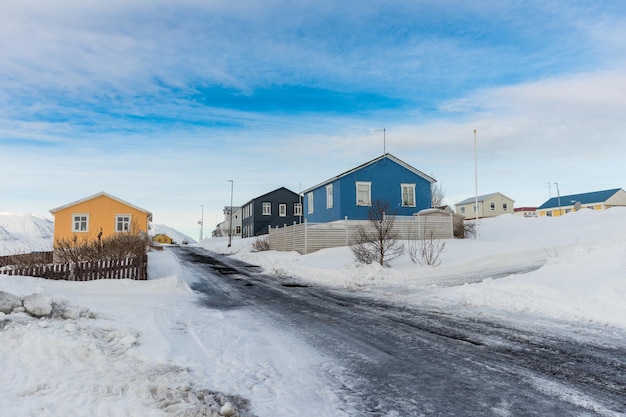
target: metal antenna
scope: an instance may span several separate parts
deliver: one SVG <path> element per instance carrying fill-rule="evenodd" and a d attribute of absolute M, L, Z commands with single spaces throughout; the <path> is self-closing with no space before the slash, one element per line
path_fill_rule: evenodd
<path fill-rule="evenodd" d="M 383 140 L 384 150 L 383 155 L 386 154 L 386 128 L 382 128 L 384 129 L 379 129 L 374 131 L 377 132 L 383 131 Z"/>

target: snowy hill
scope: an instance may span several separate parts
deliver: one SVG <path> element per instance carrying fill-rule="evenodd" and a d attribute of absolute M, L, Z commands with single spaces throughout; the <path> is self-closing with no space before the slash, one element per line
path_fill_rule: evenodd
<path fill-rule="evenodd" d="M 6 212 L 0 212 L 0 256 L 37 251 L 48 251 L 52 250 L 53 238 L 53 222 L 48 219 L 30 214 L 18 214 Z"/>
<path fill-rule="evenodd" d="M 179 243 L 186 242 L 190 244 L 196 243 L 196 241 L 188 236 L 180 232 L 165 225 L 155 224 L 150 223 L 150 228 L 150 233 L 149 231 L 150 236 L 155 236 L 159 234 L 163 234 L 168 236 L 174 240 L 174 242 Z"/>

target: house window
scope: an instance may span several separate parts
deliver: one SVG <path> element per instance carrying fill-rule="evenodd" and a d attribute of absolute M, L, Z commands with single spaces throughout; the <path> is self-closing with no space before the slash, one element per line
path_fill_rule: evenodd
<path fill-rule="evenodd" d="M 287 205 L 285 204 L 279 204 L 279 216 L 282 217 L 286 217 L 287 213 Z"/>
<path fill-rule="evenodd" d="M 294 203 L 294 216 L 301 216 L 302 214 L 302 204 L 300 203 Z"/>
<path fill-rule="evenodd" d="M 473 206 L 473 210 L 474 212 L 478 211 L 478 207 L 475 203 Z"/>
<path fill-rule="evenodd" d="M 262 207 L 262 215 L 271 215 L 271 202 L 263 202 Z"/>
<path fill-rule="evenodd" d="M 334 185 L 330 184 L 326 186 L 326 207 L 328 208 L 332 208 L 333 206 L 333 186 Z"/>
<path fill-rule="evenodd" d="M 460 209 L 460 211 L 463 215 L 465 212 L 465 206 L 461 206 Z"/>
<path fill-rule="evenodd" d="M 504 211 L 508 211 L 508 205 L 505 201 L 505 203 L 503 203 L 503 209 Z"/>
<path fill-rule="evenodd" d="M 357 199 L 356 204 L 358 206 L 371 206 L 371 182 L 356 182 L 356 195 Z"/>
<path fill-rule="evenodd" d="M 312 191 L 307 194 L 307 196 L 308 202 L 307 200 L 308 206 L 308 214 L 312 214 L 314 211 L 313 201 L 314 202 Z"/>
<path fill-rule="evenodd" d="M 402 207 L 416 207 L 415 196 L 415 184 L 401 184 L 402 194 Z"/>
<path fill-rule="evenodd" d="M 88 232 L 89 215 L 87 214 L 75 214 L 74 216 L 73 214 L 72 227 L 72 232 Z"/>
<path fill-rule="evenodd" d="M 490 209 L 493 211 L 495 211 L 496 207 L 496 205 L 493 201 L 491 204 L 490 202 Z"/>
<path fill-rule="evenodd" d="M 241 233 L 241 227 L 242 226 L 239 225 L 235 226 L 235 233 L 236 235 L 240 235 Z"/>
<path fill-rule="evenodd" d="M 116 215 L 115 218 L 115 231 L 118 232 L 130 232 L 131 216 L 129 215 Z"/>

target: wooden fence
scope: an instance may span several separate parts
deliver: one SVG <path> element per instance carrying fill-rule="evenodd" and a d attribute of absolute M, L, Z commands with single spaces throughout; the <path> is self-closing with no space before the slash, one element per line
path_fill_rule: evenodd
<path fill-rule="evenodd" d="M 100 261 L 59 264 L 43 264 L 27 266 L 13 267 L 8 266 L 0 269 L 0 274 L 38 277 L 47 279 L 75 281 L 88 281 L 102 279 L 120 279 L 147 280 L 147 255 L 144 256 L 113 260 L 104 260 Z"/>
<path fill-rule="evenodd" d="M 372 227 L 369 221 L 346 219 L 340 221 L 325 223 L 310 223 L 306 222 L 269 230 L 269 244 L 271 250 L 284 251 L 296 251 L 302 254 L 312 253 L 321 249 L 342 246 L 349 246 L 354 244 L 354 235 L 359 225 L 366 228 Z M 395 216 L 394 223 L 394 228 L 399 234 L 401 240 L 423 239 L 424 237 L 436 239 L 453 239 L 453 215 L 437 210 L 428 210 L 423 213 L 413 216 Z"/>

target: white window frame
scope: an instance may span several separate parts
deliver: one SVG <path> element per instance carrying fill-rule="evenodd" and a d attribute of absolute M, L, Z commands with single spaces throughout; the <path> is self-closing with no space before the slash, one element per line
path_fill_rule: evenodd
<path fill-rule="evenodd" d="M 314 212 L 314 201 L 313 192 L 310 192 L 307 194 L 308 214 L 313 214 Z"/>
<path fill-rule="evenodd" d="M 131 231 L 132 219 L 132 215 L 128 214 L 119 214 L 115 215 L 115 225 L 114 227 L 115 233 L 128 233 Z M 120 225 L 122 225 L 121 229 L 123 230 L 120 230 Z"/>
<path fill-rule="evenodd" d="M 403 183 L 402 185 L 401 183 L 401 193 L 402 207 L 416 207 L 416 203 L 415 188 L 416 184 Z M 405 204 L 405 194 L 407 197 L 411 197 L 412 201 L 408 201 L 407 200 L 408 204 Z"/>
<path fill-rule="evenodd" d="M 272 206 L 271 202 L 263 202 L 262 205 L 262 215 L 267 216 L 271 216 L 272 212 Z"/>
<path fill-rule="evenodd" d="M 463 214 L 464 214 L 466 210 L 465 211 L 465 206 L 461 206 L 460 209 L 460 213 Z"/>
<path fill-rule="evenodd" d="M 282 217 L 286 217 L 287 215 L 287 205 L 283 203 L 279 204 L 279 216 Z"/>
<path fill-rule="evenodd" d="M 490 205 L 490 207 L 491 211 L 495 211 L 496 209 L 496 204 L 495 202 L 491 202 Z"/>
<path fill-rule="evenodd" d="M 508 203 L 504 202 L 503 205 L 503 211 L 508 211 Z"/>
<path fill-rule="evenodd" d="M 355 181 L 356 191 L 356 206 L 371 206 L 371 182 Z M 361 187 L 366 187 L 360 193 L 359 188 Z M 359 195 L 361 194 L 367 194 L 365 195 Z M 365 197 L 361 199 L 359 197 Z"/>
<path fill-rule="evenodd" d="M 330 184 L 326 185 L 326 208 L 328 209 L 333 208 L 333 184 Z"/>
<path fill-rule="evenodd" d="M 301 216 L 302 214 L 302 204 L 298 202 L 299 203 L 294 203 L 294 216 Z"/>
<path fill-rule="evenodd" d="M 90 215 L 86 213 L 73 213 L 72 216 L 72 232 L 79 233 L 84 233 L 89 232 L 89 221 Z M 84 229 L 81 227 L 84 222 Z M 76 227 L 77 225 L 78 223 L 78 227 Z"/>

